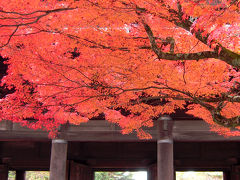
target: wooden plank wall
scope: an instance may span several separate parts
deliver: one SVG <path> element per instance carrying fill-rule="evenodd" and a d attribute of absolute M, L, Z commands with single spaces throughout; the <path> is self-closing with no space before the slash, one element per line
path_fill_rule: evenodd
<path fill-rule="evenodd" d="M 92 168 L 85 165 L 80 164 L 73 161 L 70 161 L 69 173 L 69 177 L 68 180 L 94 180 L 94 172 Z"/>

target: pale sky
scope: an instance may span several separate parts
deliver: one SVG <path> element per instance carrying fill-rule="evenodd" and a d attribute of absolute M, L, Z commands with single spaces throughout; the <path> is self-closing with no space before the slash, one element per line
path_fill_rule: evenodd
<path fill-rule="evenodd" d="M 134 172 L 133 178 L 136 180 L 147 180 L 147 172 L 145 171 L 140 171 L 138 172 Z"/>

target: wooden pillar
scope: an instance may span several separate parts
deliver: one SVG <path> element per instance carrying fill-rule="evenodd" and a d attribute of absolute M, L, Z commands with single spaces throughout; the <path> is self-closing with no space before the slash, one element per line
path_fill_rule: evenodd
<path fill-rule="evenodd" d="M 233 166 L 231 170 L 231 180 L 240 180 L 240 167 L 238 164 L 237 166 Z"/>
<path fill-rule="evenodd" d="M 16 180 L 25 180 L 25 171 L 23 170 L 17 170 L 16 173 Z"/>
<path fill-rule="evenodd" d="M 231 175 L 230 171 L 224 171 L 223 174 L 223 180 L 231 180 Z"/>
<path fill-rule="evenodd" d="M 148 176 L 147 174 L 148 180 L 157 180 L 157 164 L 153 164 L 149 166 L 148 169 Z"/>
<path fill-rule="evenodd" d="M 8 166 L 3 164 L 1 164 L 0 167 L 0 180 L 8 180 Z"/>
<path fill-rule="evenodd" d="M 67 141 L 62 139 L 56 139 L 52 140 L 51 156 L 50 167 L 50 180 L 66 180 L 66 171 L 67 153 Z"/>
<path fill-rule="evenodd" d="M 173 153 L 173 145 L 172 132 L 173 122 L 170 116 L 163 116 L 162 117 L 158 119 L 158 131 L 157 150 L 157 174 L 158 180 L 173 180 L 174 178 L 174 167 L 173 162 L 174 164 Z"/>

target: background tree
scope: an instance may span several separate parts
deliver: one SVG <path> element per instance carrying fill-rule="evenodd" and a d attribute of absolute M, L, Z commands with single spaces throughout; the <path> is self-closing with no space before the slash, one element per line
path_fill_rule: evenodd
<path fill-rule="evenodd" d="M 133 180 L 133 175 L 130 171 L 129 173 L 123 172 L 95 172 L 95 178 L 93 179 L 98 180 Z"/>
<path fill-rule="evenodd" d="M 91 118 L 104 115 L 105 119 L 111 122 L 116 123 L 122 128 L 122 133 L 129 133 L 135 130 L 140 138 L 151 138 L 142 130 L 143 126 L 151 127 L 153 123 L 152 119 L 164 114 L 174 113 L 176 109 L 188 109 L 187 113 L 202 118 L 211 125 L 213 131 L 226 135 L 239 135 L 240 115 L 240 93 L 239 16 L 239 0 L 204 1 L 168 0 L 163 1 L 153 0 L 62 0 L 6 0 L 0 2 L 0 39 L 1 54 L 7 61 L 8 67 L 7 74 L 2 80 L 2 86 L 12 89 L 12 93 L 4 96 L 1 100 L 1 118 L 11 120 L 34 129 L 41 128 L 49 131 L 53 136 L 59 125 L 67 123 L 79 124 Z"/>
<path fill-rule="evenodd" d="M 47 171 L 26 171 L 25 175 L 25 179 L 28 180 L 49 180 L 49 172 Z M 15 180 L 16 178 L 16 171 L 9 171 L 8 176 L 8 180 Z"/>
<path fill-rule="evenodd" d="M 223 180 L 223 172 L 205 172 L 201 171 L 203 172 L 195 171 L 187 171 L 183 172 L 183 171 L 181 172 L 176 172 L 176 180 Z"/>

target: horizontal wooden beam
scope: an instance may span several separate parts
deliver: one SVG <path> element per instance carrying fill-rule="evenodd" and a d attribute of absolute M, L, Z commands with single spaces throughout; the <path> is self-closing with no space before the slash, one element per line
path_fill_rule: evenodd
<path fill-rule="evenodd" d="M 77 126 L 71 125 L 64 131 L 66 140 L 70 141 L 93 142 L 97 142 L 132 141 L 144 141 L 137 138 L 136 133 L 134 133 L 127 135 L 122 135 L 119 127 L 106 121 L 100 120 L 91 120 L 86 123 Z M 174 121 L 173 132 L 173 140 L 176 141 L 240 141 L 240 137 L 232 137 L 226 138 L 215 133 L 210 131 L 208 124 L 203 121 L 199 120 L 180 120 Z M 40 130 L 33 130 L 23 127 L 16 123 L 12 125 L 3 121 L 0 124 L 0 141 L 18 140 L 22 140 L 45 141 L 49 140 L 47 132 Z M 152 135 L 152 139 L 148 140 L 153 142 L 157 140 L 156 126 L 152 127 L 145 130 Z"/>
<path fill-rule="evenodd" d="M 148 167 L 148 165 L 152 163 L 152 159 L 133 159 L 124 159 L 122 158 L 120 159 L 116 157 L 117 158 L 111 159 L 112 158 L 108 159 L 104 158 L 105 159 L 94 158 L 96 159 L 89 159 L 87 160 L 87 164 L 93 168 L 144 168 Z"/>
<path fill-rule="evenodd" d="M 49 171 L 49 168 L 50 160 L 46 160 L 44 161 L 36 159 L 35 159 L 31 161 L 27 160 L 12 160 L 13 162 L 8 163 L 9 166 L 13 168 L 15 169 L 13 170 L 22 170 L 31 171 L 36 170 Z"/>
<path fill-rule="evenodd" d="M 233 164 L 228 162 L 227 160 L 215 160 L 193 159 L 184 159 L 180 160 L 175 160 L 175 166 L 176 170 L 196 169 L 222 169 L 231 167 Z"/>

